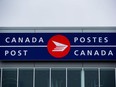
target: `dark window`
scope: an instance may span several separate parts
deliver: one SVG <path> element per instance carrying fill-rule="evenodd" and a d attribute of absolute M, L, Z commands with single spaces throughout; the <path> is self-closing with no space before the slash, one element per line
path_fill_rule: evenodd
<path fill-rule="evenodd" d="M 50 83 L 49 85 L 49 69 L 36 69 L 35 72 L 35 87 L 49 87 Z"/>
<path fill-rule="evenodd" d="M 2 87 L 17 87 L 17 70 L 15 69 L 3 69 L 3 74 L 2 83 Z"/>
<path fill-rule="evenodd" d="M 19 72 L 19 87 L 33 87 L 33 69 L 20 69 Z"/>
<path fill-rule="evenodd" d="M 67 79 L 68 87 L 81 87 L 81 70 L 75 69 L 68 69 L 67 72 Z"/>
<path fill-rule="evenodd" d="M 52 69 L 51 72 L 51 87 L 66 87 L 66 69 Z"/>
<path fill-rule="evenodd" d="M 89 69 L 85 69 L 85 87 L 99 87 L 98 84 L 99 86 L 98 81 L 98 69 L 91 69 L 93 70 Z"/>
<path fill-rule="evenodd" d="M 115 69 L 108 69 L 110 70 L 106 69 L 101 69 L 100 72 L 100 78 L 101 76 L 100 81 L 101 86 L 99 87 L 115 87 Z"/>

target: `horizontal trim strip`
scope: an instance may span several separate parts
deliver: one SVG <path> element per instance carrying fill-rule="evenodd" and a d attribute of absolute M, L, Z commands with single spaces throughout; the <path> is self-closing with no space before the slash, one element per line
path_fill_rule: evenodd
<path fill-rule="evenodd" d="M 116 45 L 71 45 L 71 47 L 116 47 Z M 47 47 L 47 45 L 14 45 L 4 46 L 2 45 L 0 46 L 1 48 L 6 47 Z"/>

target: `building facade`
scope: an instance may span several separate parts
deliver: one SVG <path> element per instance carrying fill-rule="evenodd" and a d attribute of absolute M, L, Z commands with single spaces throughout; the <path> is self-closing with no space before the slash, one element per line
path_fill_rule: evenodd
<path fill-rule="evenodd" d="M 0 64 L 0 87 L 116 87 L 116 61 L 27 61 L 2 61 L 1 59 Z M 72 27 L 74 28 L 68 27 L 1 27 L 0 29 L 0 33 L 41 33 L 56 32 L 64 33 L 62 32 L 77 33 L 102 33 L 112 33 L 116 32 L 116 28 L 114 27 Z"/>

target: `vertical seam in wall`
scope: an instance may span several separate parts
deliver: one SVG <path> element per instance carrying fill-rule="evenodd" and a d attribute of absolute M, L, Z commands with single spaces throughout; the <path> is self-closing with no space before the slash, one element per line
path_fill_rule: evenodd
<path fill-rule="evenodd" d="M 67 67 L 66 69 L 66 87 L 67 87 Z"/>
<path fill-rule="evenodd" d="M 83 34 L 83 30 L 82 28 L 82 32 Z"/>
<path fill-rule="evenodd" d="M 51 85 L 51 68 L 49 68 L 49 87 L 53 87 Z"/>
<path fill-rule="evenodd" d="M 100 68 L 98 68 L 98 85 L 99 83 L 98 87 L 100 87 Z"/>
<path fill-rule="evenodd" d="M 19 82 L 19 68 L 17 68 L 17 87 L 20 85 L 18 84 Z"/>
<path fill-rule="evenodd" d="M 35 66 L 33 69 L 33 87 L 35 87 Z"/>
<path fill-rule="evenodd" d="M 36 29 L 34 29 L 34 33 L 36 33 Z"/>
<path fill-rule="evenodd" d="M 2 80 L 3 72 L 2 74 L 3 69 L 1 67 L 1 87 L 2 87 Z"/>

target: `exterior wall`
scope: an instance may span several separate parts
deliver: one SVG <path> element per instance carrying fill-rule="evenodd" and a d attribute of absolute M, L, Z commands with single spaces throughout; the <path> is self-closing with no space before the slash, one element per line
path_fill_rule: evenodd
<path fill-rule="evenodd" d="M 66 63 L 60 62 L 38 62 L 40 61 L 36 62 L 38 61 L 28 62 L 11 62 L 7 61 L 7 62 L 0 61 L 0 67 L 116 67 L 116 63 L 114 62 L 64 62 Z M 26 27 L 25 28 L 21 27 L 23 28 L 18 27 L 14 28 L 16 27 L 11 28 L 13 27 L 8 28 L 10 27 L 1 27 L 0 29 L 0 33 L 7 33 L 11 32 L 9 33 L 14 32 L 12 33 L 18 32 L 16 33 L 20 32 L 24 33 L 27 32 L 25 33 L 29 32 L 33 33 L 42 32 L 47 32 L 45 33 L 50 32 L 78 32 L 76 33 L 81 32 L 81 33 L 90 32 L 105 32 L 103 33 L 108 32 L 116 32 L 116 28 L 114 27 L 98 27 L 100 28 L 92 27 L 80 27 L 76 28 L 75 26 L 72 31 L 71 27 L 66 27 L 68 28 L 63 27 L 59 28 L 52 27 L 46 28 L 48 27 L 31 27 L 33 28 L 29 27 L 30 28 Z"/>

